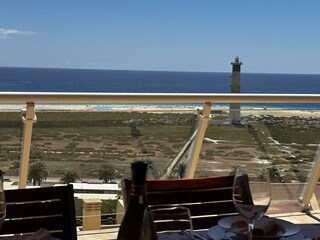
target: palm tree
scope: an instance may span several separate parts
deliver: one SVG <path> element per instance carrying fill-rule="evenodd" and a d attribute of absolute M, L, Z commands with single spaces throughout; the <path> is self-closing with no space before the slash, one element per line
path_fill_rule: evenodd
<path fill-rule="evenodd" d="M 178 164 L 177 164 L 175 168 L 172 170 L 172 174 L 180 178 L 181 179 L 185 177 L 186 175 L 187 167 L 187 163 L 182 163 L 182 162 Z"/>
<path fill-rule="evenodd" d="M 146 160 L 147 164 L 148 164 L 147 167 L 147 176 L 148 176 L 153 179 L 156 179 L 158 176 L 157 172 L 154 166 L 153 161 L 149 160 Z"/>
<path fill-rule="evenodd" d="M 34 187 L 37 183 L 40 186 L 43 180 L 46 180 L 48 176 L 48 172 L 47 172 L 45 164 L 43 162 L 37 161 L 39 162 L 36 162 L 30 167 L 28 177 L 28 181 L 32 181 Z"/>
<path fill-rule="evenodd" d="M 98 177 L 100 180 L 104 180 L 105 183 L 112 182 L 114 180 L 116 171 L 115 170 L 113 167 L 107 164 L 103 164 L 99 170 L 98 171 Z"/>
<path fill-rule="evenodd" d="M 69 184 L 73 182 L 75 182 L 80 179 L 78 173 L 76 171 L 65 169 L 67 170 L 63 171 L 63 175 L 60 179 L 60 183 Z"/>
<path fill-rule="evenodd" d="M 281 175 L 281 171 L 275 166 L 272 166 L 268 168 L 270 173 L 270 178 L 271 182 L 276 182 L 274 183 L 281 182 L 279 183 L 283 182 L 283 179 Z"/>

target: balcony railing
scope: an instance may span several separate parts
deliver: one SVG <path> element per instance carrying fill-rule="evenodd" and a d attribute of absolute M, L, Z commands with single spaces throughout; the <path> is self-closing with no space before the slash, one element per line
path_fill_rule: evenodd
<path fill-rule="evenodd" d="M 20 188 L 26 187 L 28 169 L 29 165 L 30 152 L 32 145 L 33 125 L 37 120 L 35 106 L 43 104 L 95 104 L 134 103 L 138 104 L 161 103 L 168 103 L 172 104 L 183 103 L 190 103 L 197 104 L 204 106 L 198 112 L 198 124 L 193 137 L 193 145 L 189 155 L 190 161 L 187 177 L 191 178 L 194 176 L 203 144 L 203 140 L 209 123 L 212 111 L 217 104 L 224 103 L 261 103 L 265 104 L 272 103 L 320 103 L 320 94 L 194 94 L 176 93 L 172 94 L 166 93 L 162 94 L 130 93 L 51 93 L 29 92 L 0 92 L 0 101 L 4 104 L 25 104 L 25 109 L 22 109 L 23 133 L 20 164 L 19 183 Z M 309 175 L 310 177 L 301 195 L 301 203 L 304 209 L 308 209 L 313 207 L 312 205 L 314 193 L 320 174 L 320 156 L 318 152 L 314 159 L 314 164 Z M 268 115 L 268 110 L 264 112 Z"/>
<path fill-rule="evenodd" d="M 215 103 L 319 103 L 320 94 L 238 94 L 234 93 L 230 94 L 223 93 L 219 94 L 218 93 L 212 94 L 203 93 L 199 94 L 183 93 L 62 93 L 52 92 L 48 93 L 36 92 L 0 92 L 0 102 L 12 103 L 21 102 L 30 102 L 39 103 L 43 102 L 60 103 L 84 102 L 99 103 L 126 103 L 130 102 L 135 103 L 150 103 L 154 102 L 159 103 L 204 103 L 208 102 Z"/>

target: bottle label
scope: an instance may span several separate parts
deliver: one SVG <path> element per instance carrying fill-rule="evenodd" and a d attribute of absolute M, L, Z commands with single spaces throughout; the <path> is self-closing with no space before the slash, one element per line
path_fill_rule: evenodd
<path fill-rule="evenodd" d="M 144 203 L 143 199 L 145 198 L 141 195 L 139 195 L 139 204 L 143 204 Z"/>

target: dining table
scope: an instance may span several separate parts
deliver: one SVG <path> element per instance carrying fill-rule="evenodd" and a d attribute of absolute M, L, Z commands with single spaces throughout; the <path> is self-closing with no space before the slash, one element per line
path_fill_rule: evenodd
<path fill-rule="evenodd" d="M 293 236 L 283 237 L 277 238 L 280 240 L 298 240 L 302 239 L 307 240 L 320 240 L 320 210 L 314 210 L 316 211 L 302 212 L 297 212 L 274 214 L 268 215 L 269 217 L 282 220 L 287 221 L 293 224 L 299 228 L 299 232 Z M 117 234 L 118 228 L 115 227 L 111 228 L 89 231 L 78 231 L 78 240 L 114 240 L 117 238 Z M 209 230 L 217 226 L 213 226 L 208 230 L 198 230 L 194 231 L 196 235 L 195 240 L 203 239 L 208 240 L 241 240 L 246 238 L 242 238 L 237 239 L 232 237 L 228 239 L 227 237 L 223 238 L 217 236 L 213 238 L 209 236 Z M 177 235 L 168 234 L 163 238 L 158 240 L 166 239 L 164 240 L 185 240 L 181 239 L 181 235 L 177 234 Z M 265 239 L 272 240 L 269 238 L 262 238 Z M 203 238 L 199 238 L 200 235 Z"/>
<path fill-rule="evenodd" d="M 320 224 L 294 224 L 295 228 L 299 229 L 295 234 L 281 237 L 272 237 L 267 235 L 263 236 L 254 236 L 252 240 L 277 240 L 275 239 L 284 240 L 315 240 L 320 239 Z M 238 235 L 231 232 L 227 232 L 222 228 L 218 224 L 208 230 L 204 230 L 194 231 L 194 240 L 246 240 L 248 236 L 244 235 Z M 183 235 L 179 233 L 164 233 L 162 234 L 158 234 L 158 240 L 190 240 L 191 238 Z"/>
<path fill-rule="evenodd" d="M 266 235 L 256 236 L 252 240 L 272 240 L 276 239 L 283 240 L 320 240 L 320 211 L 310 211 L 306 213 L 302 212 L 275 214 L 273 214 L 267 217 L 271 219 L 274 219 L 278 222 L 285 223 L 284 226 L 289 226 L 295 230 L 292 235 L 290 234 L 282 236 L 276 237 Z M 204 230 L 194 231 L 194 239 L 207 240 L 246 240 L 247 236 L 241 236 L 232 232 L 228 232 L 223 229 L 219 224 L 212 227 L 208 230 Z M 168 236 L 158 240 L 188 240 L 179 238 L 178 233 L 175 237 L 166 235 Z"/>

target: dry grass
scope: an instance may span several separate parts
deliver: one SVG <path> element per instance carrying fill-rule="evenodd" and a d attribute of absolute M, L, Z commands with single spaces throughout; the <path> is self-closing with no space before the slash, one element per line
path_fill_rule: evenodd
<path fill-rule="evenodd" d="M 67 168 L 80 171 L 80 163 L 85 164 L 85 174 L 88 176 L 103 163 L 108 163 L 114 166 L 118 171 L 119 177 L 130 172 L 130 163 L 134 160 L 143 159 L 152 161 L 160 174 L 164 171 L 166 167 L 188 140 L 194 131 L 196 115 L 192 114 L 166 113 L 161 114 L 151 113 L 125 112 L 37 112 L 38 122 L 34 124 L 31 157 L 31 161 L 44 160 L 49 172 L 49 176 L 55 176 L 56 170 Z M 257 118 L 244 125 L 238 126 L 223 124 L 208 126 L 205 138 L 217 141 L 216 144 L 208 141 L 204 141 L 197 170 L 198 176 L 228 174 L 234 165 L 265 160 L 281 169 L 287 181 L 304 179 L 311 166 L 320 138 L 319 126 L 313 123 L 308 125 L 308 121 L 290 118 L 269 118 Z M 0 139 L 0 156 L 1 166 L 9 175 L 18 173 L 18 165 L 20 157 L 20 144 L 22 132 L 22 125 L 19 113 L 3 112 L 0 115 L 1 134 Z M 280 144 L 274 142 L 279 140 Z"/>

